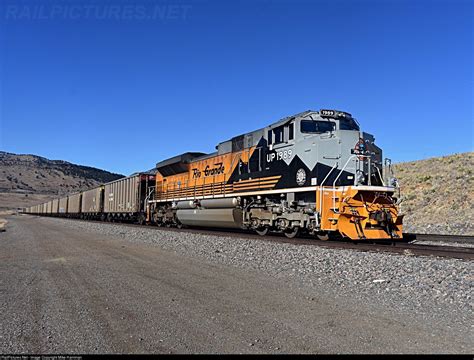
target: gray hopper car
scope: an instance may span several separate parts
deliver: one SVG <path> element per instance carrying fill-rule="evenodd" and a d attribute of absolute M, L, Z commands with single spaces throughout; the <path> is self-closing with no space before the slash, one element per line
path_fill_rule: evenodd
<path fill-rule="evenodd" d="M 66 195 L 66 197 L 59 199 L 59 207 L 58 212 L 60 216 L 63 216 L 67 214 L 68 208 L 68 198 Z"/>
<path fill-rule="evenodd" d="M 108 221 L 117 220 L 127 220 L 144 222 L 146 217 L 145 213 L 149 187 L 155 185 L 155 176 L 143 173 L 140 173 L 124 178 L 105 184 L 104 189 L 104 198 L 103 212 Z"/>
<path fill-rule="evenodd" d="M 54 214 L 58 214 L 59 212 L 59 199 L 53 199 L 52 202 L 52 209 L 51 213 Z"/>
<path fill-rule="evenodd" d="M 98 219 L 102 217 L 103 210 L 104 204 L 104 186 L 99 186 L 99 187 L 89 190 L 82 192 L 81 218 L 90 219 Z"/>
<path fill-rule="evenodd" d="M 67 211 L 68 217 L 79 217 L 81 213 L 81 201 L 82 193 L 77 193 L 68 196 L 68 207 Z"/>

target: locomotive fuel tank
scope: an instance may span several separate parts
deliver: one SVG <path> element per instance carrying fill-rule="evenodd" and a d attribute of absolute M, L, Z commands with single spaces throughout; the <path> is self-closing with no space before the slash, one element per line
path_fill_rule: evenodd
<path fill-rule="evenodd" d="M 242 228 L 243 216 L 243 210 L 236 208 L 220 208 L 216 209 L 181 209 L 177 210 L 177 218 L 182 224 L 190 226 L 208 227 L 227 228 Z"/>
<path fill-rule="evenodd" d="M 234 197 L 234 198 L 213 199 L 205 200 L 200 201 L 201 208 L 202 207 L 208 209 L 230 208 L 234 208 L 238 206 L 240 204 L 240 200 L 239 199 Z"/>
<path fill-rule="evenodd" d="M 198 203 L 201 207 L 197 208 L 197 203 L 192 201 L 182 201 L 177 204 L 178 209 L 176 215 L 181 224 L 192 226 L 228 228 L 242 228 L 243 222 L 243 210 L 237 207 L 240 203 L 239 198 L 224 198 L 222 199 L 212 199 L 202 200 Z"/>

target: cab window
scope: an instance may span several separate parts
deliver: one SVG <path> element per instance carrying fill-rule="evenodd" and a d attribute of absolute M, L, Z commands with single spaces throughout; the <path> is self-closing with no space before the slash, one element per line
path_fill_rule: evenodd
<path fill-rule="evenodd" d="M 290 124 L 277 127 L 271 130 L 268 130 L 268 134 L 267 136 L 268 140 L 268 144 L 279 144 L 287 142 L 290 140 L 294 140 L 294 123 L 290 123 Z"/>
<path fill-rule="evenodd" d="M 301 123 L 301 132 L 304 133 L 321 133 L 333 131 L 335 130 L 335 123 L 330 121 L 320 121 L 306 120 L 302 120 Z"/>
<path fill-rule="evenodd" d="M 273 130 L 274 136 L 274 143 L 277 144 L 281 143 L 284 141 L 283 134 L 284 136 L 283 127 L 278 127 Z"/>
<path fill-rule="evenodd" d="M 358 131 L 360 130 L 358 125 L 357 124 L 353 119 L 343 119 L 339 120 L 339 129 L 342 130 L 354 130 Z"/>
<path fill-rule="evenodd" d="M 289 140 L 293 140 L 294 138 L 294 123 L 290 123 L 288 127 L 288 138 Z"/>

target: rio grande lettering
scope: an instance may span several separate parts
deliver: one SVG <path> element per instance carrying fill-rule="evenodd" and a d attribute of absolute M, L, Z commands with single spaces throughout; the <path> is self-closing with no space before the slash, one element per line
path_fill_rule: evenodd
<path fill-rule="evenodd" d="M 204 172 L 204 177 L 218 175 L 223 174 L 225 170 L 223 163 L 216 163 L 212 169 L 208 164 L 206 167 L 203 172 Z M 194 168 L 192 169 L 193 173 L 193 178 L 199 178 L 202 176 L 202 172 L 198 168 Z"/>

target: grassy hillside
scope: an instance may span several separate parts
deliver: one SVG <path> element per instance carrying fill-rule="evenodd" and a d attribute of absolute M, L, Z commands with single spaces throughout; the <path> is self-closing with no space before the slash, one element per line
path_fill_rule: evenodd
<path fill-rule="evenodd" d="M 407 232 L 474 235 L 474 185 L 473 181 L 474 161 L 474 152 L 465 153 L 417 161 L 395 164 L 394 169 L 396 176 L 399 180 L 404 200 L 401 204 L 403 213 L 406 214 L 404 223 Z"/>

